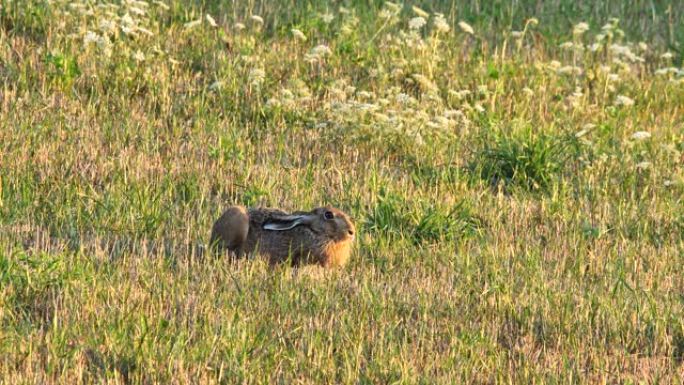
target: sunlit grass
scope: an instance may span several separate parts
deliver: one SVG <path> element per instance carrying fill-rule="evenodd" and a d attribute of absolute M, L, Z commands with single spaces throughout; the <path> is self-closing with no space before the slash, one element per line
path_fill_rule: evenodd
<path fill-rule="evenodd" d="M 504 9 L 495 2 L 337 5 L 296 1 L 247 4 L 204 2 L 202 6 L 179 1 L 50 1 L 0 2 L 0 383 L 639 383 L 681 383 L 684 348 L 684 259 L 684 135 L 684 73 L 681 55 L 681 8 L 671 4 L 597 2 L 588 10 L 578 2 L 518 2 Z M 354 218 L 360 232 L 350 264 L 342 270 L 270 268 L 261 260 L 235 262 L 204 252 L 212 223 L 229 204 L 276 206 L 293 211 L 326 203 L 342 208 Z"/>

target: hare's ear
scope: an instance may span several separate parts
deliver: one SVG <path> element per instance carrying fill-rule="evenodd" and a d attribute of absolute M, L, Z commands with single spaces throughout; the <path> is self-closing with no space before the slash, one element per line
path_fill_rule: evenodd
<path fill-rule="evenodd" d="M 289 230 L 299 225 L 308 225 L 312 222 L 315 217 L 311 215 L 290 215 L 286 216 L 274 218 L 263 224 L 263 229 L 268 230 L 281 231 L 285 230 Z"/>

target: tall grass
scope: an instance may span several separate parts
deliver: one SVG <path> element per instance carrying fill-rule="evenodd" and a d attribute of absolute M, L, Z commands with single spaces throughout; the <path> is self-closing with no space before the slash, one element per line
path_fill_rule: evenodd
<path fill-rule="evenodd" d="M 639 383 L 681 383 L 684 352 L 683 292 L 684 84 L 681 50 L 683 8 L 676 2 L 563 1 L 375 3 L 347 2 L 25 1 L 0 1 L 0 383 Z M 340 270 L 270 268 L 261 259 L 233 262 L 204 252 L 211 224 L 228 204 L 304 209 L 325 203 L 340 207 L 354 218 L 360 231 L 350 265 Z"/>

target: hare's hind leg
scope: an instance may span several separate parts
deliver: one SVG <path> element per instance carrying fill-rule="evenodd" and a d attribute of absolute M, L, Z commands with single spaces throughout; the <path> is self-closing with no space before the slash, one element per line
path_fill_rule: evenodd
<path fill-rule="evenodd" d="M 249 229 L 249 216 L 245 207 L 241 206 L 232 206 L 225 211 L 222 215 L 215 223 L 212 229 L 210 243 L 213 247 L 217 247 L 223 249 L 227 249 L 239 256 L 242 254 L 244 245 L 245 245 Z"/>

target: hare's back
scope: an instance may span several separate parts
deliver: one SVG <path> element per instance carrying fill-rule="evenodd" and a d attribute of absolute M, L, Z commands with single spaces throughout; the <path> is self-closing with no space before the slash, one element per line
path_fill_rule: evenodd
<path fill-rule="evenodd" d="M 264 224 L 270 221 L 290 214 L 281 210 L 273 209 L 249 209 L 249 230 L 246 242 L 246 251 L 267 256 L 272 263 L 279 263 L 291 257 L 298 259 L 298 254 L 302 252 L 308 252 L 312 243 L 314 244 L 313 235 L 305 226 L 297 226 L 291 229 L 279 231 L 268 230 L 264 229 Z M 293 251 L 297 255 L 292 255 Z"/>

